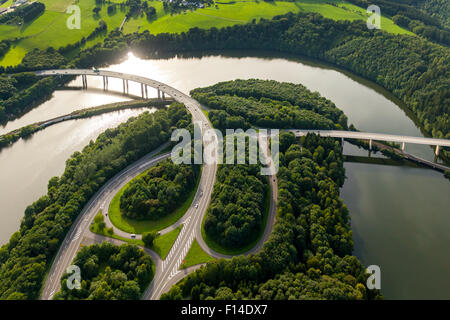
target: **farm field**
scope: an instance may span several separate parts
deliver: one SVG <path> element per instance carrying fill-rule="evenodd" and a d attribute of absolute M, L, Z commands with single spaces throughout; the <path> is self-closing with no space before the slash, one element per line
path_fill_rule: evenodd
<path fill-rule="evenodd" d="M 124 24 L 123 33 L 141 32 L 147 30 L 154 34 L 166 32 L 177 33 L 188 31 L 191 27 L 208 28 L 215 27 L 219 28 L 239 24 L 244 24 L 256 19 L 264 18 L 268 19 L 289 12 L 317 12 L 328 18 L 339 20 L 365 20 L 369 16 L 364 9 L 340 0 L 304 0 L 293 2 L 285 2 L 243 1 L 235 2 L 227 0 L 218 2 L 213 6 L 172 15 L 165 12 L 161 1 L 148 1 L 149 5 L 155 7 L 157 14 L 157 19 L 150 20 L 144 15 L 131 18 Z M 92 10 L 95 6 L 95 0 L 39 0 L 46 5 L 45 13 L 32 22 L 21 26 L 0 25 L 0 40 L 18 38 L 10 50 L 0 61 L 1 66 L 15 65 L 19 63 L 27 52 L 35 48 L 43 49 L 49 46 L 56 48 L 79 41 L 83 37 L 87 37 L 97 27 L 100 20 L 104 20 L 108 26 L 108 30 L 112 30 L 120 26 L 127 12 L 119 8 L 111 15 L 107 13 L 107 7 L 103 6 L 99 14 L 95 15 Z M 67 29 L 66 22 L 69 16 L 65 11 L 72 3 L 79 6 L 81 10 L 81 29 Z M 392 33 L 410 33 L 410 32 L 394 24 L 392 20 L 386 17 L 382 17 L 381 24 L 383 29 Z M 104 36 L 99 36 L 89 41 L 86 45 L 91 46 L 103 40 Z M 121 0 L 116 0 L 117 4 Z"/>
<path fill-rule="evenodd" d="M 316 12 L 321 14 L 325 17 L 337 20 L 366 20 L 369 15 L 365 10 L 354 5 L 338 0 L 303 0 L 294 2 L 265 2 L 261 1 L 217 2 L 215 6 L 205 8 L 174 15 L 165 14 L 162 6 L 156 6 L 158 18 L 153 21 L 148 21 L 145 17 L 141 18 L 134 18 L 127 22 L 124 28 L 125 33 L 147 30 L 154 34 L 166 32 L 173 33 L 178 33 L 189 30 L 190 27 L 208 28 L 215 27 L 219 28 L 239 24 L 244 24 L 256 19 L 264 18 L 268 19 L 274 16 L 284 14 L 288 12 Z M 394 33 L 410 33 L 410 32 L 394 24 L 392 20 L 383 16 L 381 22 L 383 30 Z"/>
<path fill-rule="evenodd" d="M 98 16 L 95 16 L 92 10 L 95 6 L 95 0 L 79 0 L 77 3 L 81 10 L 81 29 L 67 29 L 66 22 L 70 15 L 65 12 L 68 6 L 75 2 L 72 0 L 39 0 L 46 5 L 46 12 L 31 23 L 20 26 L 0 25 L 0 40 L 19 38 L 21 39 L 13 45 L 11 50 L 0 61 L 0 65 L 5 66 L 18 64 L 27 52 L 35 48 L 43 49 L 50 46 L 57 48 L 76 42 L 92 33 L 98 25 L 100 20 L 104 20 L 107 24 L 109 30 L 119 27 L 126 14 L 119 10 L 113 15 L 109 16 L 104 6 Z M 91 46 L 101 40 L 100 37 L 90 42 Z"/>
<path fill-rule="evenodd" d="M 9 0 L 5 2 L 1 4 L 0 3 L 0 8 L 3 8 L 11 6 L 13 4 L 13 0 Z"/>

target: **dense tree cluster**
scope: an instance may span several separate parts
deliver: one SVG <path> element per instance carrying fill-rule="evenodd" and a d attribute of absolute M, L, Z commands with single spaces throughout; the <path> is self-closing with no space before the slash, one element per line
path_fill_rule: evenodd
<path fill-rule="evenodd" d="M 371 5 L 375 5 L 379 6 L 383 15 L 387 15 L 393 17 L 393 21 L 397 24 L 417 34 L 425 37 L 430 40 L 439 42 L 448 45 L 450 44 L 450 30 L 446 29 L 445 25 L 441 25 L 440 20 L 432 17 L 424 10 L 420 10 L 423 0 L 353 0 L 348 1 L 365 9 Z M 442 10 L 444 6 L 439 5 Z M 432 5 L 435 6 L 439 4 L 435 3 Z M 447 21 L 448 17 L 449 12 L 447 12 Z"/>
<path fill-rule="evenodd" d="M 146 15 L 148 20 L 155 18 L 156 18 L 157 13 L 155 8 L 151 6 L 146 5 L 148 6 L 144 7 L 144 11 Z M 147 3 L 146 1 L 145 3 Z"/>
<path fill-rule="evenodd" d="M 207 210 L 204 228 L 206 233 L 217 243 L 225 247 L 234 248 L 241 247 L 250 243 L 254 240 L 259 233 L 263 221 L 265 208 L 265 198 L 268 186 L 266 177 L 260 174 L 260 165 L 257 164 L 224 164 L 219 166 L 210 205 Z M 237 136 L 230 135 L 225 138 L 229 141 Z M 248 163 L 248 139 L 247 142 L 247 151 L 245 157 Z M 237 157 L 237 150 L 235 150 L 235 160 Z"/>
<path fill-rule="evenodd" d="M 145 13 L 147 17 L 147 19 L 152 19 L 156 17 L 156 10 L 154 7 L 150 6 L 149 5 L 147 1 L 139 0 L 128 0 L 120 4 L 121 8 L 126 8 L 127 10 L 127 16 L 130 17 L 135 16 L 139 14 L 141 15 Z"/>
<path fill-rule="evenodd" d="M 54 296 L 54 300 L 138 300 L 147 288 L 153 276 L 153 263 L 150 257 L 141 249 L 134 245 L 129 245 L 125 244 L 119 247 L 108 242 L 84 247 L 78 252 L 72 264 L 78 266 L 81 272 L 81 289 L 69 289 L 67 286 L 67 281 L 69 274 L 65 273 L 61 280 L 61 291 Z"/>
<path fill-rule="evenodd" d="M 9 51 L 10 47 L 10 41 L 6 40 L 4 40 L 0 42 L 0 58 L 2 57 Z"/>
<path fill-rule="evenodd" d="M 0 15 L 0 24 L 20 24 L 27 23 L 35 19 L 45 12 L 45 4 L 38 2 L 34 2 L 32 3 L 23 5 L 17 8 L 13 11 L 2 15 Z"/>
<path fill-rule="evenodd" d="M 86 37 L 83 36 L 79 41 L 72 43 L 67 44 L 66 46 L 62 46 L 57 49 L 58 53 L 62 54 L 66 54 L 76 49 L 79 49 L 84 46 L 88 40 L 91 40 L 101 35 L 106 35 L 107 33 L 108 28 L 106 23 L 104 20 L 100 20 L 98 26 Z"/>
<path fill-rule="evenodd" d="M 449 17 L 450 11 L 450 2 L 447 0 L 417 0 L 418 4 L 417 5 L 431 16 L 436 19 L 440 21 L 440 22 L 445 28 L 450 29 L 450 21 Z"/>
<path fill-rule="evenodd" d="M 90 40 L 96 37 L 100 34 L 102 33 L 106 33 L 107 31 L 107 25 L 105 21 L 100 19 L 98 27 L 96 27 L 93 31 L 87 38 L 87 40 Z"/>
<path fill-rule="evenodd" d="M 353 246 L 348 210 L 339 197 L 339 189 L 345 178 L 342 156 L 342 149 L 337 140 L 310 135 L 302 138 L 299 146 L 293 134 L 283 132 L 280 137 L 281 165 L 278 175 L 279 194 L 277 219 L 272 234 L 259 253 L 246 257 L 240 256 L 227 261 L 222 259 L 208 264 L 182 280 L 169 291 L 161 299 L 180 299 L 184 298 L 201 299 L 371 299 L 380 297 L 379 292 L 366 289 L 365 284 L 367 276 L 363 267 L 356 257 L 351 255 Z"/>
<path fill-rule="evenodd" d="M 191 95 L 201 103 L 212 109 L 218 109 L 210 112 L 209 116 L 215 127 L 220 128 L 241 128 L 245 129 L 251 126 L 278 128 L 292 128 L 347 129 L 347 119 L 343 112 L 337 108 L 332 102 L 322 97 L 317 92 L 313 93 L 301 84 L 283 83 L 275 81 L 251 79 L 249 80 L 238 80 L 219 83 L 209 87 L 192 90 Z"/>
<path fill-rule="evenodd" d="M 49 47 L 45 50 L 41 50 L 36 48 L 28 52 L 25 56 L 20 64 L 16 66 L 0 67 L 0 73 L 15 73 L 27 71 L 33 71 L 51 69 L 55 68 L 56 69 L 65 66 L 67 62 L 67 59 L 59 53 L 52 47 Z"/>
<path fill-rule="evenodd" d="M 25 72 L 23 73 L 14 74 L 9 77 L 0 75 L 0 123 L 4 123 L 21 115 L 46 99 L 51 96 L 56 87 L 57 87 L 63 83 L 59 78 L 42 78 L 38 77 L 33 73 Z"/>
<path fill-rule="evenodd" d="M 170 1 L 163 1 L 163 5 L 164 11 L 173 14 L 185 11 L 186 10 L 191 10 L 193 9 L 202 8 L 206 6 L 210 6 L 214 4 L 214 0 L 174 0 Z"/>
<path fill-rule="evenodd" d="M 124 56 L 129 49 L 127 41 L 118 30 L 113 30 L 108 34 L 103 43 L 99 43 L 80 52 L 77 58 L 72 61 L 73 65 L 80 68 L 89 68 L 94 66 L 99 67 L 108 64 L 119 62 Z M 70 48 L 64 47 L 59 50 L 68 51 L 76 47 Z"/>
<path fill-rule="evenodd" d="M 160 218 L 169 214 L 182 204 L 191 191 L 195 188 L 200 169 L 199 165 L 174 164 L 170 158 L 159 163 L 147 171 L 145 175 L 139 177 L 132 180 L 124 192 L 120 199 L 120 207 L 122 214 L 129 218 L 141 220 L 146 219 L 154 220 Z"/>
<path fill-rule="evenodd" d="M 41 128 L 37 125 L 29 125 L 20 129 L 14 130 L 14 131 L 4 135 L 0 135 L 0 150 L 4 147 L 5 147 L 15 142 L 21 138 L 25 138 L 28 137 L 35 132 L 39 131 Z"/>
<path fill-rule="evenodd" d="M 167 109 L 159 110 L 151 114 L 146 112 L 136 118 L 131 118 L 125 123 L 120 125 L 116 128 L 108 129 L 97 138 L 96 142 L 92 142 L 80 152 L 76 152 L 67 160 L 65 171 L 61 177 L 54 177 L 49 181 L 47 194 L 36 201 L 25 210 L 25 215 L 21 223 L 20 230 L 12 235 L 9 242 L 0 248 L 0 299 L 37 299 L 47 269 L 62 240 L 73 222 L 87 202 L 105 182 L 128 165 L 159 146 L 168 140 L 174 127 L 180 128 L 189 124 L 185 119 L 187 112 L 183 105 L 174 103 Z"/>

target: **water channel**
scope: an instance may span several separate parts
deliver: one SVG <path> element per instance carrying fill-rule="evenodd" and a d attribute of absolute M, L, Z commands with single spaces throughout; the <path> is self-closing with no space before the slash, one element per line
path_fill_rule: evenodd
<path fill-rule="evenodd" d="M 380 265 L 382 277 L 382 291 L 387 299 L 407 299 L 426 298 L 449 299 L 450 278 L 446 274 L 450 266 L 450 234 L 447 229 L 450 224 L 450 185 L 440 173 L 424 168 L 345 162 L 347 180 L 341 191 L 341 195 L 350 210 L 355 248 L 354 254 L 366 265 Z M 186 93 L 196 87 L 212 85 L 220 81 L 254 78 L 300 83 L 334 102 L 357 128 L 364 131 L 419 136 L 423 136 L 412 117 L 398 101 L 384 90 L 369 82 L 332 67 L 305 60 L 300 60 L 289 56 L 277 57 L 271 54 L 257 55 L 253 52 L 236 52 L 229 54 L 213 53 L 201 56 L 177 57 L 162 59 L 140 59 L 130 53 L 124 61 L 106 69 L 144 76 L 166 83 Z M 70 121 L 55 125 L 37 133 L 27 140 L 21 140 L 0 152 L 0 244 L 6 243 L 13 232 L 17 231 L 25 208 L 46 192 L 47 182 L 53 176 L 62 174 L 66 159 L 75 151 L 79 150 L 107 128 L 116 126 L 130 117 L 142 113 L 144 108 L 115 112 L 87 119 Z M 0 130 L 2 134 L 25 125 L 63 115 L 79 109 L 117 101 L 123 101 L 130 98 L 111 92 L 64 90 L 55 92 L 51 99 Z M 428 159 L 433 159 L 433 150 L 427 146 L 406 145 L 406 151 Z M 345 143 L 344 150 L 346 154 L 367 155 L 366 151 Z M 122 80 L 109 79 L 109 89 L 120 93 L 122 89 Z M 88 77 L 89 88 L 102 88 L 102 78 Z M 140 85 L 130 83 L 130 93 L 140 95 Z M 71 87 L 81 86 L 81 77 L 69 83 Z M 156 92 L 150 90 L 150 95 L 155 96 Z"/>

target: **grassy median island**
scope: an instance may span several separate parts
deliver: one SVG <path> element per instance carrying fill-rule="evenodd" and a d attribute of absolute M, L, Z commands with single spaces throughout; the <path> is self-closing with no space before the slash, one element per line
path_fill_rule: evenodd
<path fill-rule="evenodd" d="M 163 235 L 158 236 L 154 241 L 152 249 L 159 254 L 160 258 L 164 260 L 167 256 L 181 231 L 182 227 L 182 225 L 175 229 Z"/>
<path fill-rule="evenodd" d="M 183 262 L 180 267 L 182 269 L 188 268 L 188 267 L 196 265 L 214 261 L 216 259 L 207 254 L 200 246 L 196 240 L 194 238 L 194 240 Z"/>
<path fill-rule="evenodd" d="M 90 226 L 90 231 L 97 234 L 112 238 L 126 242 L 130 244 L 138 245 L 141 246 L 145 246 L 144 242 L 141 240 L 122 237 L 115 234 L 113 228 L 106 228 L 106 225 L 104 221 L 104 217 L 102 212 L 101 209 L 94 219 L 93 223 Z"/>
<path fill-rule="evenodd" d="M 153 242 L 153 245 L 148 248 L 155 251 L 161 258 L 161 259 L 165 259 L 177 238 L 182 228 L 182 224 L 173 230 L 162 235 L 157 235 Z M 139 239 L 134 239 L 122 237 L 115 234 L 112 228 L 106 228 L 104 221 L 104 217 L 101 211 L 99 211 L 90 227 L 90 231 L 97 234 L 123 241 L 130 244 L 146 247 L 145 243 Z"/>
<path fill-rule="evenodd" d="M 200 179 L 201 173 L 201 168 L 196 176 L 195 187 L 189 191 L 176 209 L 169 213 L 156 219 L 133 219 L 125 216 L 121 210 L 120 205 L 121 199 L 127 188 L 131 186 L 136 180 L 144 177 L 149 172 L 147 171 L 139 175 L 124 186 L 115 196 L 111 202 L 108 210 L 110 219 L 114 226 L 121 230 L 129 233 L 140 234 L 148 232 L 161 230 L 173 224 L 183 216 L 192 204 Z"/>

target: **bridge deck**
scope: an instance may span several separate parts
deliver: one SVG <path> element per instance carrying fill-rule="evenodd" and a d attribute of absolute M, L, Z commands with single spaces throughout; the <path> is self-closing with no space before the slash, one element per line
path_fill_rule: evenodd
<path fill-rule="evenodd" d="M 358 132 L 351 131 L 329 130 L 300 130 L 292 129 L 288 131 L 293 132 L 297 136 L 302 136 L 308 133 L 314 133 L 324 137 L 344 138 L 351 139 L 373 140 L 380 141 L 388 141 L 393 142 L 419 144 L 450 147 L 450 139 L 441 139 L 421 137 L 416 137 L 397 135 L 376 133 Z"/>

